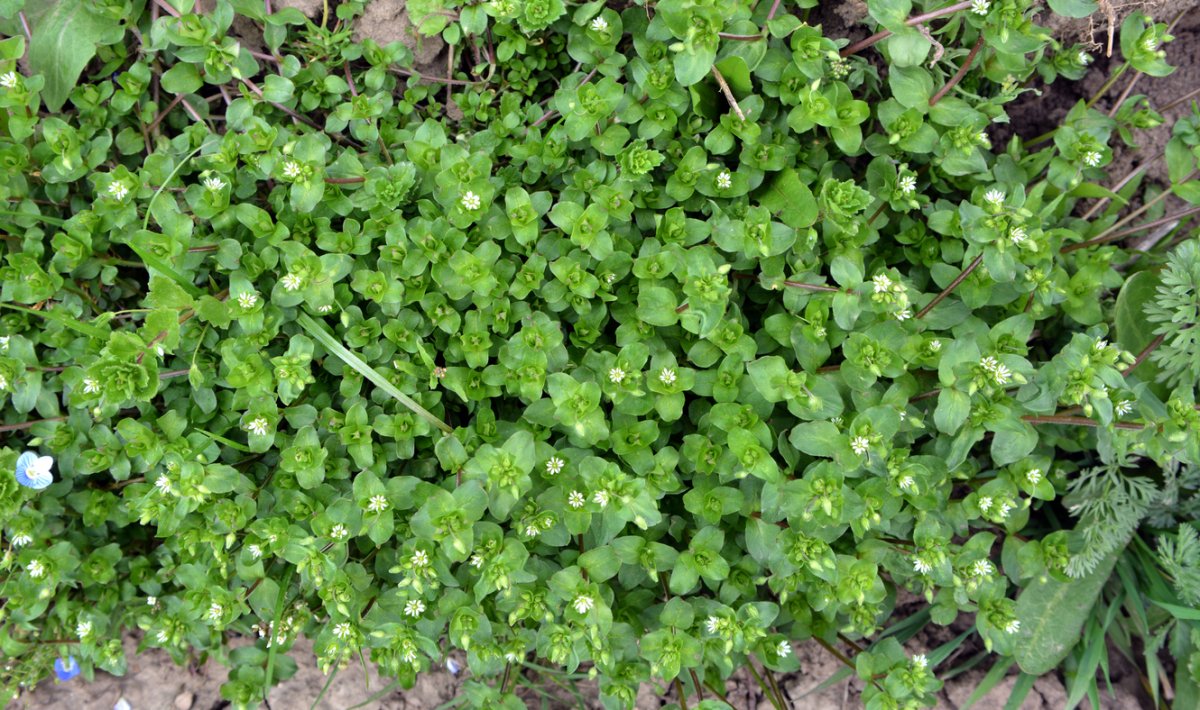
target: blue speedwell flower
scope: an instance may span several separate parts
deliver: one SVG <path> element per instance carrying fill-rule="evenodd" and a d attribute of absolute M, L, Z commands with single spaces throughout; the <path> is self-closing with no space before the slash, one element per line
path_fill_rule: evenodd
<path fill-rule="evenodd" d="M 81 672 L 80 666 L 72 655 L 67 658 L 59 658 L 54 661 L 54 669 L 59 681 L 65 682 L 71 680 Z"/>
<path fill-rule="evenodd" d="M 55 460 L 49 456 L 39 456 L 35 453 L 26 451 L 18 458 L 15 469 L 15 478 L 20 485 L 37 490 L 43 489 L 50 485 L 54 479 L 51 469 Z"/>

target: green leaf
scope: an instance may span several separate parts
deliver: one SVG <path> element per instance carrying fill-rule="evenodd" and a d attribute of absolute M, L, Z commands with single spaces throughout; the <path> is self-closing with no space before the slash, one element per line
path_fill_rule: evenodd
<path fill-rule="evenodd" d="M 1114 315 L 1116 341 L 1122 349 L 1136 354 L 1148 346 L 1155 337 L 1154 332 L 1155 326 L 1146 318 L 1144 307 L 1155 299 L 1157 287 L 1162 283 L 1159 276 L 1154 270 L 1145 270 L 1137 273 L 1124 282 L 1116 301 Z M 1151 368 L 1157 369 L 1153 362 L 1143 362 L 1138 371 L 1143 380 L 1153 382 L 1155 378 L 1150 373 L 1155 372 Z"/>
<path fill-rule="evenodd" d="M 26 18 L 32 30 L 29 54 L 29 63 L 32 70 L 45 76 L 45 85 L 42 91 L 42 97 L 49 111 L 57 111 L 62 108 L 84 69 L 95 54 L 98 46 L 118 43 L 125 34 L 124 25 L 93 13 L 90 3 L 77 0 L 39 0 L 26 9 Z"/>
<path fill-rule="evenodd" d="M 1108 555 L 1088 576 L 1063 582 L 1047 575 L 1036 580 L 1023 590 L 1016 602 L 1016 615 L 1020 622 L 1020 637 L 1015 646 L 1015 657 L 1023 672 L 1033 675 L 1041 675 L 1054 669 L 1067 655 L 1079 640 L 1083 628 L 1102 589 L 1109 578 L 1116 560 L 1124 546 Z"/>
<path fill-rule="evenodd" d="M 1056 14 L 1071 18 L 1083 18 L 1087 17 L 1096 11 L 1098 6 L 1094 0 L 1048 0 L 1048 5 Z"/>
<path fill-rule="evenodd" d="M 306 332 L 330 352 L 410 410 L 448 434 L 453 433 L 453 429 L 412 399 L 403 393 L 356 355 L 347 349 L 339 342 L 319 323 L 306 314 L 301 314 L 295 319 Z"/>

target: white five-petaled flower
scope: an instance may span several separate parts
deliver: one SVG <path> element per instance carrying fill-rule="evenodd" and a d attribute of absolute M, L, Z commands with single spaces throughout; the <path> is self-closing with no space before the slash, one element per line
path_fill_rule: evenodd
<path fill-rule="evenodd" d="M 1004 628 L 1004 631 L 1009 634 L 1014 634 L 1018 632 L 1020 627 L 1020 623 L 1018 619 L 1014 619 L 1009 621 Z"/>
<path fill-rule="evenodd" d="M 214 622 L 220 620 L 224 612 L 223 607 L 219 603 L 213 602 L 208 610 L 207 617 Z"/>
<path fill-rule="evenodd" d="M 114 180 L 109 183 L 107 190 L 109 196 L 118 201 L 123 200 L 129 194 L 129 190 L 121 180 Z"/>
<path fill-rule="evenodd" d="M 971 11 L 978 15 L 985 15 L 988 13 L 990 6 L 989 0 L 972 0 L 971 7 Z"/>
<path fill-rule="evenodd" d="M 98 383 L 94 378 L 86 377 L 83 381 L 83 390 L 85 394 L 95 394 L 100 391 L 100 387 Z"/>
<path fill-rule="evenodd" d="M 609 23 L 602 17 L 597 16 L 597 17 L 593 19 L 590 25 L 591 30 L 598 32 L 603 32 L 609 29 Z"/>
<path fill-rule="evenodd" d="M 151 595 L 146 597 L 146 601 L 147 605 L 151 607 L 156 607 L 158 604 L 158 600 L 156 596 Z"/>
<path fill-rule="evenodd" d="M 541 531 L 535 524 L 531 523 L 526 525 L 525 532 L 526 536 L 531 537 L 535 537 L 539 535 Z"/>
<path fill-rule="evenodd" d="M 1114 405 L 1114 411 L 1119 416 L 1125 416 L 1132 412 L 1133 406 L 1133 400 L 1121 400 Z"/>
<path fill-rule="evenodd" d="M 0 87 L 7 89 L 12 89 L 16 87 L 18 83 L 18 76 L 15 72 L 11 71 L 0 76 Z"/>
<path fill-rule="evenodd" d="M 203 179 L 203 185 L 207 190 L 215 192 L 221 190 L 226 186 L 223 180 L 217 176 L 211 176 Z"/>
<path fill-rule="evenodd" d="M 568 496 L 568 503 L 570 507 L 577 510 L 583 507 L 586 501 L 584 495 L 579 491 L 573 489 Z"/>
<path fill-rule="evenodd" d="M 915 191 L 916 185 L 916 177 L 912 175 L 905 175 L 900 178 L 898 182 L 898 188 L 902 194 L 907 195 Z"/>
<path fill-rule="evenodd" d="M 580 595 L 575 598 L 572 605 L 578 614 L 585 614 L 593 608 L 594 603 L 591 597 L 586 595 Z"/>
<path fill-rule="evenodd" d="M 707 633 L 711 634 L 715 634 L 718 632 L 720 625 L 720 618 L 714 615 L 710 615 L 706 620 L 705 625 Z"/>
<path fill-rule="evenodd" d="M 252 544 L 248 546 L 248 550 L 251 555 L 253 559 L 260 559 L 263 555 L 261 547 L 257 544 Z"/>
<path fill-rule="evenodd" d="M 875 293 L 886 293 L 892 288 L 893 284 L 890 278 L 885 274 L 880 273 L 875 275 L 872 279 Z"/>
<path fill-rule="evenodd" d="M 914 570 L 918 573 L 923 574 L 927 574 L 932 571 L 932 566 L 928 564 L 925 560 L 918 555 L 914 557 L 913 562 Z"/>
<path fill-rule="evenodd" d="M 244 309 L 249 309 L 254 307 L 258 301 L 258 295 L 252 292 L 241 292 L 237 297 L 237 301 L 240 307 Z"/>
<path fill-rule="evenodd" d="M 851 448 L 856 455 L 862 455 L 868 452 L 869 450 L 870 443 L 868 438 L 864 436 L 856 436 L 851 442 Z"/>
<path fill-rule="evenodd" d="M 1012 244 L 1018 246 L 1024 242 L 1027 237 L 1026 231 L 1021 227 L 1014 227 L 1009 234 L 1009 238 Z"/>
<path fill-rule="evenodd" d="M 333 306 L 329 304 L 325 304 L 318 307 L 318 312 L 325 314 L 332 312 Z"/>
<path fill-rule="evenodd" d="M 28 532 L 20 531 L 13 535 L 11 539 L 12 543 L 15 547 L 21 547 L 32 542 L 32 537 Z"/>
<path fill-rule="evenodd" d="M 352 634 L 350 623 L 343 622 L 335 625 L 333 629 L 333 633 L 335 637 L 341 640 L 347 640 Z"/>
<path fill-rule="evenodd" d="M 0 336 L 0 351 L 7 351 L 10 340 L 10 336 L 4 335 L 6 336 Z"/>
<path fill-rule="evenodd" d="M 479 209 L 482 203 L 480 197 L 472 191 L 468 191 L 463 194 L 460 201 L 463 208 L 467 210 L 474 210 Z"/>
<path fill-rule="evenodd" d="M 425 610 L 425 605 L 423 601 L 419 599 L 409 600 L 405 605 L 404 610 L 405 615 L 415 618 L 421 615 Z"/>
<path fill-rule="evenodd" d="M 915 484 L 914 478 L 910 475 L 903 475 L 898 482 L 898 487 L 905 492 L 912 490 Z"/>
<path fill-rule="evenodd" d="M 927 666 L 927 659 L 924 654 L 920 654 L 912 657 L 912 663 L 915 668 L 920 669 L 925 669 Z"/>
<path fill-rule="evenodd" d="M 287 160 L 284 164 L 282 170 L 284 177 L 290 180 L 296 180 L 301 176 L 302 172 L 301 166 L 298 162 L 291 160 Z"/>
<path fill-rule="evenodd" d="M 546 463 L 545 470 L 548 475 L 555 475 L 561 472 L 565 466 L 565 462 L 560 458 L 556 456 L 552 456 Z"/>
<path fill-rule="evenodd" d="M 997 385 L 1004 385 L 1008 383 L 1011 378 L 1011 372 L 1008 367 L 1002 364 L 994 356 L 986 356 L 980 360 L 980 366 L 989 374 Z"/>
<path fill-rule="evenodd" d="M 716 184 L 719 189 L 729 189 L 732 185 L 732 176 L 728 169 L 719 173 L 716 178 Z"/>
<path fill-rule="evenodd" d="M 172 486 L 170 479 L 164 474 L 160 474 L 156 479 L 154 485 L 161 495 L 168 495 L 174 492 Z"/>
<path fill-rule="evenodd" d="M 929 347 L 932 352 L 936 352 L 940 351 L 941 345 L 941 340 L 935 339 L 929 342 Z"/>
<path fill-rule="evenodd" d="M 785 658 L 791 655 L 792 651 L 791 644 L 785 640 L 778 643 L 776 650 L 777 655 L 781 658 Z"/>
<path fill-rule="evenodd" d="M 1077 61 L 1080 65 L 1085 66 L 1089 65 L 1092 60 L 1092 57 L 1084 51 L 1080 50 L 1077 56 Z"/>
<path fill-rule="evenodd" d="M 998 516 L 1001 518 L 1006 518 L 1009 513 L 1014 507 L 1012 503 L 1006 500 L 1002 502 L 997 512 Z"/>
<path fill-rule="evenodd" d="M 893 317 L 897 320 L 902 322 L 907 320 L 912 317 L 912 312 L 910 308 L 905 307 L 894 312 Z"/>
<path fill-rule="evenodd" d="M 1029 470 L 1026 474 L 1026 480 L 1031 485 L 1037 485 L 1042 479 L 1042 473 L 1041 469 L 1036 467 Z"/>
<path fill-rule="evenodd" d="M 422 568 L 428 566 L 429 562 L 429 558 L 427 552 L 423 550 L 416 550 L 411 558 L 411 562 L 414 567 Z"/>
<path fill-rule="evenodd" d="M 993 567 L 990 561 L 985 559 L 982 559 L 975 562 L 972 569 L 974 575 L 982 577 L 991 575 L 993 571 Z"/>
<path fill-rule="evenodd" d="M 158 643 L 163 644 L 168 643 L 170 637 L 166 630 L 160 630 L 156 637 Z"/>
<path fill-rule="evenodd" d="M 289 272 L 281 279 L 281 283 L 286 291 L 294 291 L 302 286 L 303 280 L 299 275 Z"/>
<path fill-rule="evenodd" d="M 260 416 L 252 420 L 245 425 L 244 424 L 244 429 L 249 432 L 258 436 L 266 436 L 269 430 L 269 423 L 265 418 Z"/>
<path fill-rule="evenodd" d="M 998 189 L 993 188 L 987 191 L 984 196 L 984 200 L 988 203 L 994 206 L 999 206 L 1005 201 L 1005 194 Z"/>
<path fill-rule="evenodd" d="M 626 375 L 625 371 L 617 367 L 609 369 L 608 376 L 611 382 L 615 384 L 620 384 L 624 379 Z"/>
<path fill-rule="evenodd" d="M 339 541 L 345 539 L 349 534 L 347 528 L 342 523 L 337 523 L 330 529 L 330 537 Z"/>
<path fill-rule="evenodd" d="M 676 379 L 676 374 L 672 368 L 663 367 L 659 374 L 659 380 L 665 385 L 671 385 L 675 383 Z"/>
<path fill-rule="evenodd" d="M 0 391 L 5 391 L 8 387 L 8 383 L 7 379 L 4 375 L 0 375 Z"/>
<path fill-rule="evenodd" d="M 1101 162 L 1102 156 L 1098 151 L 1090 150 L 1085 152 L 1081 155 L 1081 159 L 1084 164 L 1089 167 L 1096 167 Z"/>
<path fill-rule="evenodd" d="M 1142 41 L 1142 48 L 1146 51 L 1151 52 L 1158 49 L 1159 43 L 1157 36 L 1153 32 Z"/>
<path fill-rule="evenodd" d="M 609 495 L 607 491 L 603 490 L 598 490 L 593 496 L 593 501 L 602 508 L 606 507 L 609 501 Z"/>
<path fill-rule="evenodd" d="M 978 500 L 978 506 L 983 513 L 987 513 L 991 508 L 993 504 L 993 499 L 989 496 L 981 496 Z"/>
<path fill-rule="evenodd" d="M 477 569 L 483 566 L 484 559 L 480 554 L 473 554 L 468 563 L 473 567 Z"/>
<path fill-rule="evenodd" d="M 376 513 L 380 513 L 385 511 L 388 509 L 389 505 L 387 498 L 382 494 L 378 494 L 371 497 L 368 502 L 367 509 L 369 512 Z"/>
<path fill-rule="evenodd" d="M 93 626 L 92 627 L 92 622 L 84 620 L 78 623 L 76 629 L 76 635 L 81 640 L 86 640 L 91 634 Z"/>
<path fill-rule="evenodd" d="M 34 579 L 39 579 L 45 575 L 46 570 L 42 562 L 38 558 L 30 561 L 26 569 L 30 576 Z"/>

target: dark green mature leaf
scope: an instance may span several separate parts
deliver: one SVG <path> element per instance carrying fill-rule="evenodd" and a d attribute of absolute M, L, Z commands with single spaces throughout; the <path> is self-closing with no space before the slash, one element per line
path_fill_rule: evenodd
<path fill-rule="evenodd" d="M 61 108 L 74 88 L 83 70 L 95 54 L 98 45 L 118 43 L 126 31 L 123 25 L 98 15 L 87 2 L 76 0 L 38 0 L 25 9 L 32 31 L 29 53 L 30 68 L 45 75 L 46 82 L 42 95 L 48 109 L 55 112 Z"/>
<path fill-rule="evenodd" d="M 1098 597 L 1108 579 L 1121 550 L 1115 550 L 1087 576 L 1063 582 L 1048 576 L 1036 580 L 1023 590 L 1016 602 L 1017 617 L 1020 621 L 1019 639 L 1015 646 L 1015 657 L 1023 672 L 1034 675 L 1041 675 L 1053 669 L 1062 661 L 1075 645 Z"/>

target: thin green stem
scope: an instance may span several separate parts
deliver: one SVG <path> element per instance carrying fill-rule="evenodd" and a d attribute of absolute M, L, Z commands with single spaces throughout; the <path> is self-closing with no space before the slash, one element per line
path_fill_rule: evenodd
<path fill-rule="evenodd" d="M 783 707 L 774 695 L 762 677 L 755 668 L 752 660 L 748 659 L 746 666 L 762 691 L 764 696 L 770 701 L 775 710 L 784 710 Z"/>
<path fill-rule="evenodd" d="M 941 292 L 915 315 L 916 319 L 921 319 L 926 315 L 960 285 L 981 263 L 984 255 L 981 253 Z"/>

